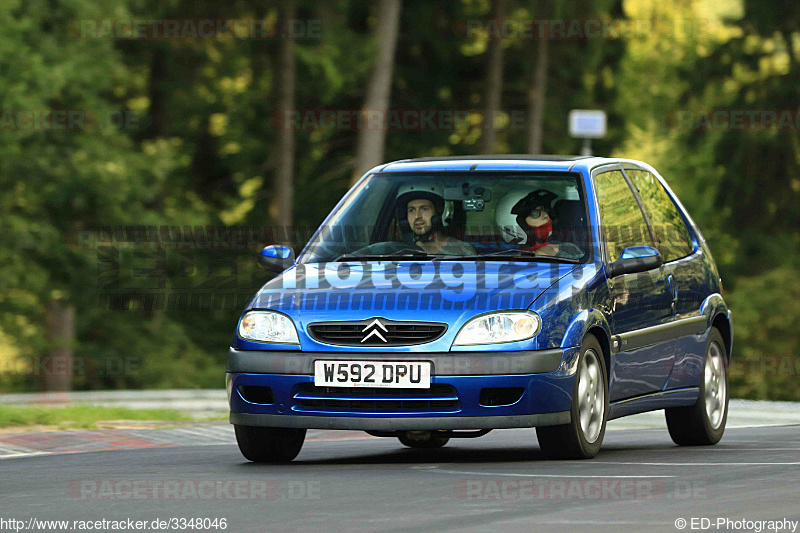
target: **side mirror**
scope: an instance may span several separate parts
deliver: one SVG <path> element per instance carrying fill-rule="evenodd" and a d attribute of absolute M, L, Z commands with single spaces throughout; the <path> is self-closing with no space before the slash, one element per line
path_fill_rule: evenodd
<path fill-rule="evenodd" d="M 262 249 L 258 258 L 258 263 L 261 267 L 271 271 L 280 272 L 291 266 L 294 261 L 295 257 L 293 249 L 289 246 L 277 245 L 271 245 Z"/>
<path fill-rule="evenodd" d="M 658 250 L 650 246 L 632 246 L 624 249 L 619 259 L 607 266 L 607 272 L 610 278 L 623 274 L 643 272 L 657 268 L 663 264 L 663 259 Z"/>

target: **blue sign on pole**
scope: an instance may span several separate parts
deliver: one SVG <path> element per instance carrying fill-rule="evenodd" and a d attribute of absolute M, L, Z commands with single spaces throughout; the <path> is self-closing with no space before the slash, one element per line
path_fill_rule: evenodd
<path fill-rule="evenodd" d="M 606 113 L 601 110 L 584 110 L 576 109 L 570 111 L 568 118 L 570 136 L 578 138 L 583 138 L 584 140 L 582 151 L 582 155 L 592 155 L 590 138 L 603 138 L 606 133 Z"/>

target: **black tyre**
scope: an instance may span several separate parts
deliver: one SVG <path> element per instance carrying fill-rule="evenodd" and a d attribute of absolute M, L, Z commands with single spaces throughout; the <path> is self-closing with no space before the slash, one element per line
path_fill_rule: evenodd
<path fill-rule="evenodd" d="M 671 438 L 677 444 L 683 446 L 714 445 L 722 438 L 726 424 L 728 407 L 728 378 L 727 357 L 723 337 L 716 328 L 711 328 L 706 348 L 706 353 L 699 385 L 698 401 L 692 406 L 665 409 L 666 421 Z"/>
<path fill-rule="evenodd" d="M 399 441 L 404 445 L 411 448 L 422 449 L 431 449 L 440 448 L 446 445 L 449 440 L 448 437 L 437 436 L 434 431 L 408 431 L 404 432 L 401 432 L 398 436 Z"/>
<path fill-rule="evenodd" d="M 598 340 L 593 335 L 588 335 L 581 346 L 572 399 L 570 423 L 557 426 L 536 427 L 537 438 L 541 449 L 547 456 L 555 458 L 584 459 L 594 457 L 600 449 L 604 435 L 607 420 L 609 396 L 607 374 L 602 349 Z"/>
<path fill-rule="evenodd" d="M 235 434 L 239 448 L 243 456 L 250 461 L 260 463 L 284 463 L 292 461 L 299 453 L 303 445 L 307 429 L 262 427 L 252 426 L 235 425 Z"/>

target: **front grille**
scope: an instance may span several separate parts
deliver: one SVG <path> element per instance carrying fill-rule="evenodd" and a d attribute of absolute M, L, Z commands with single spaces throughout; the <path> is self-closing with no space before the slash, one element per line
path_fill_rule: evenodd
<path fill-rule="evenodd" d="M 447 329 L 447 324 L 442 323 L 393 321 L 385 319 L 374 319 L 343 322 L 323 322 L 310 324 L 307 329 L 311 337 L 320 342 L 336 345 L 349 346 L 400 346 L 421 344 L 431 342 L 441 337 Z"/>
<path fill-rule="evenodd" d="M 353 387 L 355 388 L 319 387 L 309 383 L 300 385 L 294 395 L 295 407 L 301 410 L 314 410 L 360 412 L 387 412 L 442 411 L 448 412 L 457 411 L 460 405 L 456 390 L 452 385 L 432 384 L 429 389 L 383 388 Z"/>

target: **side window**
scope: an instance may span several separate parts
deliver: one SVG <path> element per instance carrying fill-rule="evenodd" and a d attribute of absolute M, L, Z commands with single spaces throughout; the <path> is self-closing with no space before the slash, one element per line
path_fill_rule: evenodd
<path fill-rule="evenodd" d="M 690 234 L 677 208 L 655 176 L 649 172 L 642 170 L 626 170 L 626 173 L 637 190 L 655 232 L 657 240 L 656 244 L 665 262 L 672 261 L 686 256 L 692 253 L 693 249 Z"/>
<path fill-rule="evenodd" d="M 619 259 L 624 248 L 631 246 L 653 245 L 646 222 L 639 206 L 630 188 L 621 171 L 610 171 L 595 176 L 595 183 L 600 211 L 603 237 L 606 243 L 609 262 L 613 262 Z"/>

